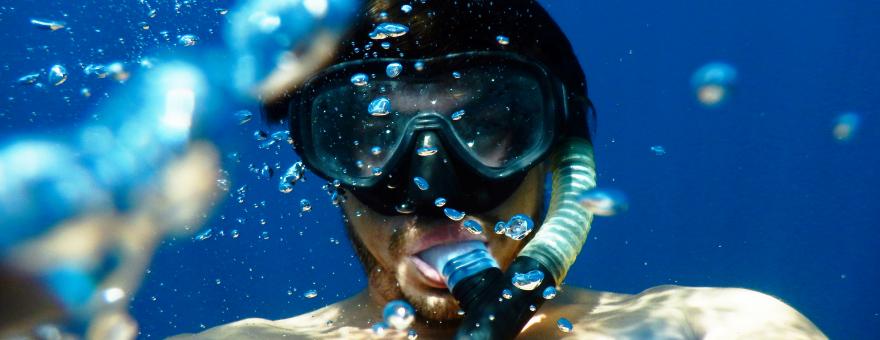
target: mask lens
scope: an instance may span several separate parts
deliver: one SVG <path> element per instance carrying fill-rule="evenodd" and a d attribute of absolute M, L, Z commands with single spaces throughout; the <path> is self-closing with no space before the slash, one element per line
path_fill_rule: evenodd
<path fill-rule="evenodd" d="M 545 94 L 539 82 L 530 75 L 512 70 L 480 74 L 473 79 L 473 83 L 464 85 L 473 89 L 471 97 L 462 108 L 465 112 L 460 118 L 452 121 L 452 125 L 465 150 L 483 165 L 494 168 L 501 168 L 527 154 L 541 144 L 550 115 L 545 114 Z"/>
<path fill-rule="evenodd" d="M 313 102 L 311 119 L 312 135 L 316 157 L 330 176 L 341 179 L 350 178 L 369 178 L 381 173 L 392 155 L 397 151 L 406 122 L 399 112 L 393 111 L 384 116 L 374 116 L 369 113 L 369 106 L 372 101 L 382 96 L 376 88 L 355 89 L 343 87 L 326 91 L 317 96 Z"/>

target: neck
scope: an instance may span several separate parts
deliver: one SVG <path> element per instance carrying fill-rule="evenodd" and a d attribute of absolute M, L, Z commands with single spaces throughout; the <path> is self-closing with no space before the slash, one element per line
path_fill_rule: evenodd
<path fill-rule="evenodd" d="M 451 338 L 455 333 L 462 319 L 437 320 L 425 318 L 417 313 L 416 319 L 412 324 L 411 328 L 415 329 L 420 338 Z M 357 300 L 364 302 L 366 308 L 372 312 L 371 314 L 381 319 L 383 307 L 391 300 L 379 291 L 382 289 L 377 285 L 369 284 L 365 290 L 358 294 Z"/>

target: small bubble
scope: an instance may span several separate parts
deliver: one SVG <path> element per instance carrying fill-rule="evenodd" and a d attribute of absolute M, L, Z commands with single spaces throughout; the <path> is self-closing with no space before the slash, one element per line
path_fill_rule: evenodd
<path fill-rule="evenodd" d="M 543 282 L 544 276 L 543 272 L 539 270 L 533 270 L 526 273 L 520 273 L 516 272 L 511 280 L 513 285 L 518 288 L 522 290 L 533 290 Z"/>
<path fill-rule="evenodd" d="M 463 219 L 466 215 L 465 213 L 451 208 L 444 208 L 444 214 L 449 218 L 454 221 L 459 221 Z"/>
<path fill-rule="evenodd" d="M 196 45 L 198 42 L 199 38 L 196 36 L 192 34 L 185 34 L 181 36 L 180 37 L 178 41 L 179 45 L 186 47 L 190 47 Z"/>
<path fill-rule="evenodd" d="M 364 86 L 368 84 L 368 82 L 369 78 L 367 74 L 363 73 L 357 73 L 353 75 L 352 75 L 350 79 L 350 81 L 353 85 L 358 86 Z"/>
<path fill-rule="evenodd" d="M 398 330 L 403 330 L 409 327 L 415 319 L 415 313 L 413 308 L 406 302 L 402 300 L 393 300 L 386 304 L 383 310 L 383 318 L 385 323 Z"/>
<path fill-rule="evenodd" d="M 482 234 L 483 230 L 483 229 L 479 222 L 475 220 L 469 219 L 463 223 L 463 227 L 469 232 L 473 234 Z"/>
<path fill-rule="evenodd" d="M 439 149 L 435 146 L 423 146 L 418 148 L 417 147 L 416 153 L 420 156 L 424 157 L 431 156 L 437 153 Z"/>
<path fill-rule="evenodd" d="M 416 177 L 412 178 L 417 187 L 421 190 L 427 190 L 429 189 L 429 185 L 428 181 L 424 178 L 416 176 Z"/>
<path fill-rule="evenodd" d="M 382 41 L 381 46 L 382 48 L 388 50 L 386 49 L 390 49 L 391 45 L 391 43 L 387 41 L 383 42 Z"/>
<path fill-rule="evenodd" d="M 89 88 L 81 88 L 80 93 L 82 97 L 88 98 L 92 95 Z"/>
<path fill-rule="evenodd" d="M 418 335 L 415 329 L 410 329 L 407 334 L 407 339 L 410 340 L 414 340 L 418 338 Z"/>
<path fill-rule="evenodd" d="M 255 132 L 254 130 L 253 136 L 256 141 L 262 141 L 266 140 L 269 136 L 267 132 L 262 130 L 256 130 Z"/>
<path fill-rule="evenodd" d="M 374 324 L 371 327 L 371 331 L 375 337 L 384 337 L 387 333 L 388 325 L 382 322 Z"/>
<path fill-rule="evenodd" d="M 63 83 L 68 79 L 68 74 L 66 68 L 60 65 L 54 65 L 49 69 L 48 79 L 49 83 L 55 86 L 61 85 Z"/>
<path fill-rule="evenodd" d="M 390 100 L 386 97 L 380 97 L 375 99 L 369 104 L 368 108 L 368 112 L 373 116 L 384 116 L 389 114 L 391 110 L 391 104 Z"/>
<path fill-rule="evenodd" d="M 225 8 L 215 8 L 214 10 L 217 14 L 221 15 L 225 15 L 227 14 L 229 10 Z"/>
<path fill-rule="evenodd" d="M 310 289 L 303 293 L 303 297 L 309 299 L 317 297 L 318 294 L 316 290 L 312 289 Z"/>
<path fill-rule="evenodd" d="M 666 154 L 666 152 L 665 147 L 664 147 L 660 145 L 653 145 L 655 146 L 651 146 L 650 149 L 656 156 L 662 156 Z"/>
<path fill-rule="evenodd" d="M 412 10 L 413 9 L 411 5 L 405 4 L 401 6 L 401 11 L 404 13 L 410 13 Z"/>
<path fill-rule="evenodd" d="M 31 85 L 35 83 L 38 79 L 40 75 L 39 73 L 32 73 L 18 78 L 17 83 L 24 85 Z"/>
<path fill-rule="evenodd" d="M 447 202 L 447 200 L 446 199 L 442 197 L 438 197 L 434 202 L 434 205 L 438 207 L 443 207 Z"/>
<path fill-rule="evenodd" d="M 408 27 L 402 24 L 394 23 L 390 23 L 386 22 L 378 25 L 369 35 L 370 39 L 379 40 L 389 38 L 398 37 L 404 35 L 409 31 Z"/>
<path fill-rule="evenodd" d="M 212 228 L 209 228 L 195 235 L 194 238 L 197 241 L 203 241 L 209 239 L 213 236 L 213 232 Z"/>
<path fill-rule="evenodd" d="M 139 23 L 138 22 L 138 26 L 142 28 L 144 30 L 149 30 L 150 28 L 150 24 L 144 21 L 143 21 Z"/>
<path fill-rule="evenodd" d="M 393 63 L 389 63 L 386 67 L 386 75 L 391 78 L 394 78 L 400 75 L 402 71 L 403 67 L 401 63 L 395 62 L 391 62 Z"/>
<path fill-rule="evenodd" d="M 234 115 L 238 121 L 239 125 L 242 125 L 247 123 L 251 121 L 253 117 L 253 113 L 247 110 L 240 110 L 236 112 L 235 111 Z"/>
<path fill-rule="evenodd" d="M 451 119 L 454 121 L 457 121 L 461 119 L 465 114 L 465 110 L 458 110 L 451 115 Z"/>
<path fill-rule="evenodd" d="M 495 224 L 493 231 L 494 229 L 495 234 L 504 234 L 508 231 L 507 224 L 505 221 L 500 221 Z"/>
<path fill-rule="evenodd" d="M 306 199 L 301 199 L 300 202 L 301 212 L 303 212 L 303 213 L 311 211 L 312 207 L 310 201 Z"/>
<path fill-rule="evenodd" d="M 572 323 L 567 319 L 565 318 L 560 318 L 557 322 L 557 326 L 559 330 L 565 333 L 568 333 L 572 331 L 573 327 Z"/>
<path fill-rule="evenodd" d="M 236 239 L 241 235 L 237 229 L 233 229 L 230 233 L 231 238 Z"/>
<path fill-rule="evenodd" d="M 511 299 L 512 297 L 512 291 L 509 289 L 505 288 L 502 292 L 502 297 L 505 299 Z"/>
<path fill-rule="evenodd" d="M 381 176 L 383 171 L 381 167 L 372 167 L 371 170 L 372 175 L 375 176 Z"/>
<path fill-rule="evenodd" d="M 422 71 L 425 69 L 425 65 L 424 62 L 420 61 L 418 61 L 414 63 L 414 69 L 417 71 Z"/>
<path fill-rule="evenodd" d="M 395 209 L 398 213 L 403 214 L 410 214 L 414 212 L 414 210 L 410 204 L 405 202 L 395 206 Z"/>
<path fill-rule="evenodd" d="M 542 297 L 547 300 L 549 300 L 555 298 L 557 294 L 557 292 L 556 288 L 552 286 L 547 286 L 549 287 L 546 287 L 542 294 Z"/>
<path fill-rule="evenodd" d="M 147 14 L 149 18 L 155 18 L 157 16 L 158 12 L 158 10 L 156 9 L 150 9 Z"/>
<path fill-rule="evenodd" d="M 264 231 L 260 233 L 260 238 L 264 240 L 268 240 L 269 238 L 269 233 L 268 231 Z"/>
<path fill-rule="evenodd" d="M 496 42 L 500 45 L 505 46 L 503 45 L 507 45 L 511 42 L 510 41 L 509 37 L 503 35 L 499 35 L 497 36 L 496 37 Z"/>
<path fill-rule="evenodd" d="M 382 152 L 382 148 L 378 146 L 373 146 L 370 151 L 371 151 L 371 154 L 376 155 L 380 155 Z"/>
<path fill-rule="evenodd" d="M 33 26 L 43 30 L 51 31 L 55 31 L 61 29 L 65 27 L 65 23 L 58 21 L 47 20 L 35 19 L 31 19 L 30 22 Z"/>
<path fill-rule="evenodd" d="M 462 76 L 460 72 L 456 71 L 452 72 L 452 74 L 453 78 L 458 79 L 460 79 Z"/>
<path fill-rule="evenodd" d="M 534 305 L 530 305 L 529 308 L 529 310 L 533 312 L 537 310 L 537 307 Z"/>

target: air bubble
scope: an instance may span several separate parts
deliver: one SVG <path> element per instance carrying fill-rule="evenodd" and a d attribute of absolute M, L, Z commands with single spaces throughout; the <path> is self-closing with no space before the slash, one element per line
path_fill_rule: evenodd
<path fill-rule="evenodd" d="M 533 290 L 541 284 L 544 278 L 544 274 L 539 270 L 533 270 L 526 273 L 514 273 L 512 280 L 512 284 L 516 287 L 520 289 L 529 291 Z"/>
<path fill-rule="evenodd" d="M 369 76 L 364 73 L 357 73 L 353 75 L 352 75 L 350 79 L 350 81 L 353 85 L 358 86 L 364 86 L 368 84 Z"/>
<path fill-rule="evenodd" d="M 428 181 L 424 178 L 416 176 L 416 177 L 412 178 L 417 187 L 421 190 L 427 190 L 429 189 L 429 185 Z"/>
<path fill-rule="evenodd" d="M 402 300 L 393 300 L 386 304 L 383 310 L 383 318 L 385 323 L 398 330 L 403 330 L 409 327 L 415 319 L 415 313 L 413 308 L 406 302 Z"/>
<path fill-rule="evenodd" d="M 466 215 L 465 213 L 451 208 L 444 208 L 444 214 L 449 218 L 454 221 L 459 221 L 463 219 Z"/>
<path fill-rule="evenodd" d="M 483 230 L 483 229 L 479 222 L 475 220 L 469 219 L 469 220 L 464 221 L 463 226 L 466 230 L 472 234 L 482 234 Z"/>
<path fill-rule="evenodd" d="M 389 114 L 391 109 L 391 104 L 390 100 L 386 97 L 380 97 L 375 99 L 369 104 L 368 108 L 368 112 L 373 116 L 385 116 Z"/>
<path fill-rule="evenodd" d="M 389 63 L 386 67 L 386 75 L 391 78 L 394 78 L 400 75 L 402 71 L 403 67 L 401 63 L 395 62 L 391 62 L 393 63 Z"/>

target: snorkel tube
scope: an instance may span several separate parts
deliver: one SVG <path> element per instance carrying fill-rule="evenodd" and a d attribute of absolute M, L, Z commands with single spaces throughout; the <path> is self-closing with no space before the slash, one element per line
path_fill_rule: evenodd
<path fill-rule="evenodd" d="M 596 175 L 592 144 L 584 138 L 570 137 L 559 146 L 553 156 L 552 191 L 549 209 L 541 227 L 505 272 L 500 269 L 481 243 L 477 242 L 470 250 L 443 263 L 443 259 L 430 259 L 440 268 L 447 285 L 465 313 L 465 317 L 456 335 L 457 339 L 513 339 L 524 327 L 544 301 L 543 292 L 549 287 L 554 287 L 562 282 L 585 242 L 594 216 L 577 202 L 577 195 L 596 186 Z M 501 293 L 506 288 L 505 297 Z"/>

